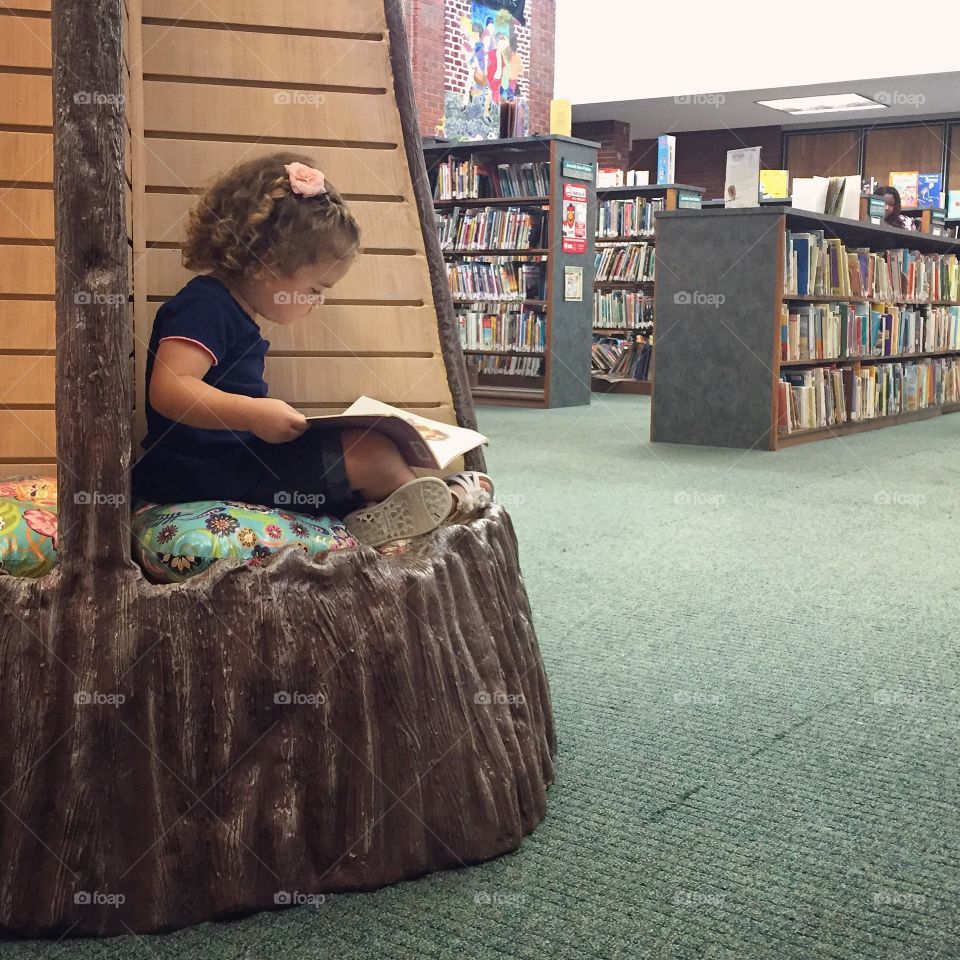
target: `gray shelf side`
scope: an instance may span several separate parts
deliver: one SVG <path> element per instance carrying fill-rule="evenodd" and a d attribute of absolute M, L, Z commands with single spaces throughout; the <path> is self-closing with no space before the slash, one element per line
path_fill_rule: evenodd
<path fill-rule="evenodd" d="M 588 405 L 591 400 L 591 371 L 593 292 L 597 206 L 595 180 L 597 150 L 592 144 L 564 139 L 554 141 L 551 157 L 550 250 L 548 281 L 551 285 L 551 334 L 549 342 L 549 407 Z M 586 252 L 582 254 L 564 253 L 562 249 L 563 187 L 566 182 L 586 187 L 588 198 Z M 564 268 L 569 265 L 583 267 L 583 301 L 568 301 L 564 299 L 565 281 Z M 595 175 L 590 182 L 562 176 L 562 160 L 591 164 Z"/>
<path fill-rule="evenodd" d="M 653 441 L 753 449 L 772 448 L 772 415 L 775 341 L 782 290 L 783 217 L 657 216 L 657 256 L 655 293 L 656 359 L 651 428 Z"/>

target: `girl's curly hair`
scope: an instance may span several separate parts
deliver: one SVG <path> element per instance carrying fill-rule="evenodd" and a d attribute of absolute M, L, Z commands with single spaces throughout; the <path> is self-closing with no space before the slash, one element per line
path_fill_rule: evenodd
<path fill-rule="evenodd" d="M 318 262 L 324 256 L 347 260 L 357 254 L 360 243 L 360 231 L 356 221 L 338 192 L 329 181 L 325 182 L 326 192 L 314 197 L 305 197 L 292 192 L 285 165 L 297 162 L 316 167 L 311 157 L 293 153 L 279 152 L 239 164 L 208 189 L 191 212 L 182 249 L 184 266 L 195 272 L 219 272 L 239 278 L 247 278 L 265 270 L 280 276 L 289 276 L 304 266 Z"/>

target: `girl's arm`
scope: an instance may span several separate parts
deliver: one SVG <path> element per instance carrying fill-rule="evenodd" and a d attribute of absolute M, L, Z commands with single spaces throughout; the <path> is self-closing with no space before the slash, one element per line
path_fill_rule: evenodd
<path fill-rule="evenodd" d="M 208 355 L 199 347 L 180 340 L 162 340 L 157 350 L 149 386 L 149 400 L 154 410 L 171 420 L 204 429 L 249 431 L 267 442 L 280 443 L 295 439 L 308 427 L 305 417 L 283 401 L 270 398 L 254 398 L 226 392 L 203 382 L 202 378 L 212 366 Z"/>

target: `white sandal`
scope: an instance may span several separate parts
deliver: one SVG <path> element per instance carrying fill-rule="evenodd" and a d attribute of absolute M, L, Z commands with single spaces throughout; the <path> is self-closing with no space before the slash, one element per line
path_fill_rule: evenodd
<path fill-rule="evenodd" d="M 454 494 L 443 481 L 431 476 L 410 481 L 400 487 L 384 500 L 352 512 L 344 518 L 344 524 L 350 533 L 366 545 L 376 547 L 392 541 L 408 539 L 430 532 L 438 527 L 450 514 L 454 504 Z"/>
<path fill-rule="evenodd" d="M 471 519 L 493 502 L 494 486 L 492 479 L 486 474 L 478 471 L 465 471 L 449 475 L 443 479 L 446 484 L 456 484 L 463 488 L 463 494 L 456 490 L 453 494 L 456 501 L 456 510 L 450 518 L 451 522 L 460 522 L 467 519 Z M 481 484 L 481 479 L 489 485 L 489 490 Z"/>

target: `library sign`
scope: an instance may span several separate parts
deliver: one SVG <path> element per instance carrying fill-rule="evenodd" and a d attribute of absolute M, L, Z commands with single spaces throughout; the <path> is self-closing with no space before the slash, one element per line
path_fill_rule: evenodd
<path fill-rule="evenodd" d="M 561 248 L 563 253 L 585 254 L 587 246 L 587 224 L 588 188 L 579 184 L 565 183 L 563 187 L 563 200 L 562 207 L 563 215 Z"/>

